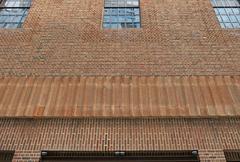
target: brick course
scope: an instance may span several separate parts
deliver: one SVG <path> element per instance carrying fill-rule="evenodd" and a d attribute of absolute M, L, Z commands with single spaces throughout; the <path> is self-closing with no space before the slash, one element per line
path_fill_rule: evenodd
<path fill-rule="evenodd" d="M 105 30 L 101 27 L 103 12 L 103 4 L 104 0 L 70 0 L 66 1 L 60 0 L 33 0 L 32 6 L 30 12 L 22 29 L 10 30 L 0 29 L 0 75 L 240 75 L 240 67 L 240 30 L 229 30 L 221 29 L 209 0 L 166 0 L 141 0 L 141 13 L 142 29 Z"/>
<path fill-rule="evenodd" d="M 237 118 L 226 119 L 228 118 L 214 119 L 183 119 L 136 118 L 132 119 L 126 118 L 111 119 L 93 118 L 87 118 L 83 119 L 0 119 L 0 149 L 12 149 L 17 151 L 14 157 L 15 160 L 26 161 L 30 159 L 37 160 L 40 154 L 40 150 L 44 149 L 65 150 L 87 150 L 91 151 L 96 150 L 154 150 L 177 149 L 198 149 L 200 152 L 200 157 L 203 162 L 225 162 L 224 158 L 223 149 L 240 149 L 240 120 Z"/>

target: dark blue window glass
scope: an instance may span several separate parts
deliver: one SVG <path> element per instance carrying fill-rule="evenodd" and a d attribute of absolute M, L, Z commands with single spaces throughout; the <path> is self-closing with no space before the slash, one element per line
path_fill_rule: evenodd
<path fill-rule="evenodd" d="M 0 4 L 0 28 L 20 28 L 22 25 L 28 14 L 29 9 L 31 4 L 31 0 L 2 0 Z"/>
<path fill-rule="evenodd" d="M 111 29 L 130 28 L 140 28 L 140 15 L 139 4 L 139 0 L 105 0 L 103 28 Z"/>

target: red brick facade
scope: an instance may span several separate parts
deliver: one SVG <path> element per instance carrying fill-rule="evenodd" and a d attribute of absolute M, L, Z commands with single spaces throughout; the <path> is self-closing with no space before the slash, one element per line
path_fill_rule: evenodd
<path fill-rule="evenodd" d="M 0 84 L 0 88 L 8 90 L 0 91 L 0 95 L 5 94 L 5 98 L 0 98 L 1 112 L 9 112 L 14 114 L 17 106 L 17 113 L 23 114 L 29 110 L 42 113 L 49 102 L 47 95 L 52 96 L 47 92 L 53 89 L 57 92 L 56 87 L 44 87 L 41 102 L 34 104 L 39 98 L 29 97 L 32 91 L 27 83 L 25 91 L 22 82 L 18 83 L 11 78 L 18 76 L 38 76 L 42 77 L 49 76 L 105 76 L 126 75 L 143 76 L 174 75 L 188 77 L 184 75 L 201 75 L 214 77 L 224 75 L 240 77 L 240 30 L 234 29 L 221 29 L 209 0 L 140 0 L 141 18 L 141 29 L 108 30 L 102 29 L 102 23 L 104 0 L 33 0 L 32 6 L 23 27 L 19 29 L 0 29 L 0 76 L 9 76 L 9 83 Z M 240 149 L 240 120 L 236 116 L 239 112 L 239 84 L 227 84 L 232 93 L 227 94 L 225 83 L 222 89 L 206 87 L 206 102 L 214 101 L 205 105 L 210 112 L 219 107 L 229 113 L 232 106 L 237 113 L 231 115 L 237 118 L 214 117 L 206 119 L 162 118 L 147 118 L 96 118 L 62 119 L 58 116 L 53 119 L 33 119 L 5 118 L 7 114 L 0 119 L 0 150 L 16 150 L 14 157 L 14 162 L 23 162 L 38 161 L 41 149 L 76 150 L 157 150 L 198 149 L 200 154 L 201 162 L 225 162 L 223 149 Z M 191 111 L 198 102 L 200 94 L 195 88 L 190 89 L 188 84 L 183 84 L 190 93 L 181 100 L 187 100 L 186 105 Z M 100 98 L 110 88 L 104 84 L 102 91 L 91 91 L 86 89 L 89 98 L 88 102 L 93 103 L 92 94 L 96 92 L 104 92 L 98 94 Z M 63 103 L 58 105 L 62 110 L 67 109 L 66 105 L 72 106 L 70 102 L 57 98 Z M 124 99 L 121 104 L 129 104 L 130 96 L 122 95 Z M 173 100 L 174 105 L 182 107 L 178 100 Z M 140 100 L 136 103 L 146 109 L 141 103 L 146 100 Z M 102 107 L 106 106 L 106 102 L 102 102 L 97 106 Z M 174 109 L 170 102 L 166 108 Z M 157 101 L 152 96 L 146 103 L 150 101 Z M 35 89 L 43 87 L 36 84 Z M 229 96 L 234 99 L 229 100 L 225 96 Z M 99 83 L 92 84 L 99 88 Z M 168 92 L 173 92 L 175 85 Z M 50 106 L 55 106 L 55 99 Z M 171 93 L 167 93 L 171 101 Z M 24 102 L 30 104 L 24 107 Z M 30 103 L 29 98 L 35 102 Z M 127 86 L 122 86 L 125 91 Z M 212 85 L 216 87 L 214 80 Z M 152 85 L 147 82 L 143 84 Z"/>
<path fill-rule="evenodd" d="M 22 29 L 6 30 L 0 28 L 0 74 L 3 75 L 224 75 L 240 75 L 240 31 L 221 29 L 209 0 L 140 0 L 142 29 L 106 30 L 102 29 L 103 4 L 105 0 L 33 0 L 32 6 L 30 12 Z"/>
<path fill-rule="evenodd" d="M 26 162 L 30 159 L 37 161 L 40 155 L 40 150 L 44 149 L 59 150 L 130 150 L 145 150 L 198 149 L 199 151 L 201 162 L 225 162 L 225 158 L 223 152 L 224 149 L 235 149 L 240 148 L 240 119 L 157 119 L 159 118 L 143 119 L 138 118 L 132 119 L 102 119 L 97 119 L 0 119 L 0 149 L 16 150 L 14 157 L 15 161 L 22 161 Z"/>

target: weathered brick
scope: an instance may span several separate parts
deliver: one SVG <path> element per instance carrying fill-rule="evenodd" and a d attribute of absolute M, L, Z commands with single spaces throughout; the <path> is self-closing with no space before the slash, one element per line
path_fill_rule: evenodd
<path fill-rule="evenodd" d="M 10 30 L 0 29 L 0 75 L 240 75 L 240 59 L 240 34 L 239 30 L 229 30 L 221 29 L 209 0 L 167 0 L 141 0 L 141 13 L 142 29 L 106 30 L 102 29 L 103 4 L 105 0 L 70 0 L 66 1 L 46 0 L 33 1 L 30 12 L 22 29 Z"/>

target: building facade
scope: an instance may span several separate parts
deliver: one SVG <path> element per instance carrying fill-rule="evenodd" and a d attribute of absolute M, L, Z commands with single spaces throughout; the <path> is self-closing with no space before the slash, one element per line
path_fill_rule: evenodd
<path fill-rule="evenodd" d="M 178 150 L 198 150 L 200 162 L 226 162 L 225 150 L 240 150 L 240 147 L 240 2 L 236 0 L 133 0 L 126 1 L 118 0 L 12 0 L 0 0 L 0 150 L 14 150 L 13 162 L 22 162 L 39 161 L 42 150 L 105 151 L 131 151 Z"/>

